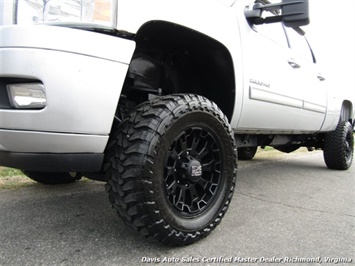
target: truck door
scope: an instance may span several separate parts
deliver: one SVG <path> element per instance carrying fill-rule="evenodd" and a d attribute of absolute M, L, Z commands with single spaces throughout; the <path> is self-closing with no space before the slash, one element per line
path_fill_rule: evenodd
<path fill-rule="evenodd" d="M 261 133 L 274 132 L 294 132 L 299 129 L 300 121 L 302 116 L 301 111 L 303 104 L 300 90 L 297 90 L 295 85 L 297 77 L 295 71 L 289 63 L 290 51 L 284 29 L 281 23 L 271 23 L 273 24 L 253 25 L 247 24 L 242 31 L 243 46 L 244 82 L 244 89 L 242 113 L 237 126 L 237 131 L 242 132 L 257 132 Z"/>
<path fill-rule="evenodd" d="M 295 89 L 300 92 L 303 101 L 302 112 L 302 121 L 301 128 L 306 131 L 315 131 L 320 130 L 324 120 L 326 112 L 327 100 L 327 88 L 325 85 L 325 78 L 319 71 L 314 54 L 313 53 L 305 36 L 291 28 L 285 28 L 289 44 L 290 50 L 289 64 L 294 68 L 294 74 L 296 77 Z"/>

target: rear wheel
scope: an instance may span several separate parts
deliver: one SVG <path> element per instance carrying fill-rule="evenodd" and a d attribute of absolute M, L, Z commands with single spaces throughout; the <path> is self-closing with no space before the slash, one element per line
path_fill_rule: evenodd
<path fill-rule="evenodd" d="M 335 131 L 330 132 L 326 134 L 325 138 L 324 149 L 324 159 L 327 167 L 331 169 L 344 170 L 348 169 L 351 165 L 353 160 L 354 143 L 353 134 L 353 130 L 352 126 L 349 122 L 345 121 L 340 121 Z"/>
<path fill-rule="evenodd" d="M 52 185 L 63 184 L 72 183 L 80 179 L 81 175 L 75 172 L 65 173 L 59 173 L 43 172 L 39 172 L 23 170 L 22 172 L 28 177 L 33 180 L 40 183 L 48 185 Z"/>
<path fill-rule="evenodd" d="M 130 114 L 128 118 L 115 128 L 107 149 L 107 155 L 105 167 L 108 180 L 107 187 L 111 204 L 123 219 L 125 223 L 147 237 L 151 237 L 168 245 L 185 245 L 193 243 L 206 236 L 219 224 L 227 209 L 232 197 L 236 180 L 236 151 L 233 133 L 225 117 L 215 104 L 203 97 L 192 95 L 174 95 L 154 99 L 137 107 L 135 111 Z"/>
<path fill-rule="evenodd" d="M 241 160 L 249 160 L 253 159 L 257 151 L 257 148 L 259 147 L 246 147 L 244 148 L 238 148 L 238 159 Z"/>

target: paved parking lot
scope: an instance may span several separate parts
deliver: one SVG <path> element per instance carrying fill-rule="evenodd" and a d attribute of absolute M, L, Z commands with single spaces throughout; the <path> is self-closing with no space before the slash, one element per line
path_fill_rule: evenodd
<path fill-rule="evenodd" d="M 21 188 L 0 190 L 0 265 L 134 265 L 147 264 L 154 261 L 169 265 L 232 265 L 242 263 L 246 265 L 276 264 L 309 265 L 331 265 L 341 262 L 337 265 L 348 265 L 355 264 L 355 166 L 346 171 L 332 171 L 325 167 L 321 152 L 306 153 L 301 152 L 288 155 L 269 156 L 265 153 L 258 154 L 254 160 L 249 162 L 240 162 L 236 192 L 229 210 L 219 227 L 207 238 L 191 246 L 179 248 L 169 248 L 143 238 L 123 225 L 109 205 L 102 182 L 81 181 L 71 185 L 51 186 L 31 184 Z"/>

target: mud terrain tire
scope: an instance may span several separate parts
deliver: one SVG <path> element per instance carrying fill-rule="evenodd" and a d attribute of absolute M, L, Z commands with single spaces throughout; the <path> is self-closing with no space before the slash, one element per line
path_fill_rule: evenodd
<path fill-rule="evenodd" d="M 325 138 L 324 149 L 324 159 L 326 164 L 328 168 L 332 169 L 341 170 L 346 170 L 352 165 L 354 147 L 353 130 L 352 126 L 349 122 L 345 121 L 340 121 L 335 131 L 330 132 L 326 134 Z"/>
<path fill-rule="evenodd" d="M 178 246 L 191 244 L 207 236 L 221 221 L 226 212 L 234 191 L 236 180 L 237 160 L 234 136 L 226 118 L 215 104 L 202 96 L 190 95 L 172 95 L 156 98 L 140 105 L 121 123 L 114 129 L 107 148 L 105 169 L 108 181 L 106 187 L 111 204 L 125 223 L 143 235 L 157 240 L 167 245 Z"/>

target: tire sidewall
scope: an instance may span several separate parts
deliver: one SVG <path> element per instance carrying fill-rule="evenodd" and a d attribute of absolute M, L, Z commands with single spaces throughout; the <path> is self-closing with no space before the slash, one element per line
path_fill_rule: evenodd
<path fill-rule="evenodd" d="M 235 151 L 231 142 L 231 137 L 226 130 L 224 125 L 214 116 L 209 113 L 202 111 L 192 111 L 172 120 L 169 126 L 165 128 L 159 140 L 152 150 L 153 164 L 150 170 L 153 189 L 156 193 L 154 195 L 154 199 L 161 216 L 157 219 L 162 219 L 175 229 L 180 230 L 185 232 L 202 230 L 214 222 L 220 215 L 230 197 L 231 189 L 234 185 L 234 175 L 228 175 L 231 171 L 235 169 L 236 165 Z M 200 214 L 189 216 L 184 216 L 178 213 L 171 204 L 167 197 L 164 185 L 164 164 L 169 148 L 174 140 L 182 130 L 190 128 L 196 126 L 203 128 L 213 135 L 221 151 L 222 171 L 222 179 L 217 192 L 216 196 L 208 207 Z M 166 117 L 165 120 L 171 119 L 171 117 Z"/>

